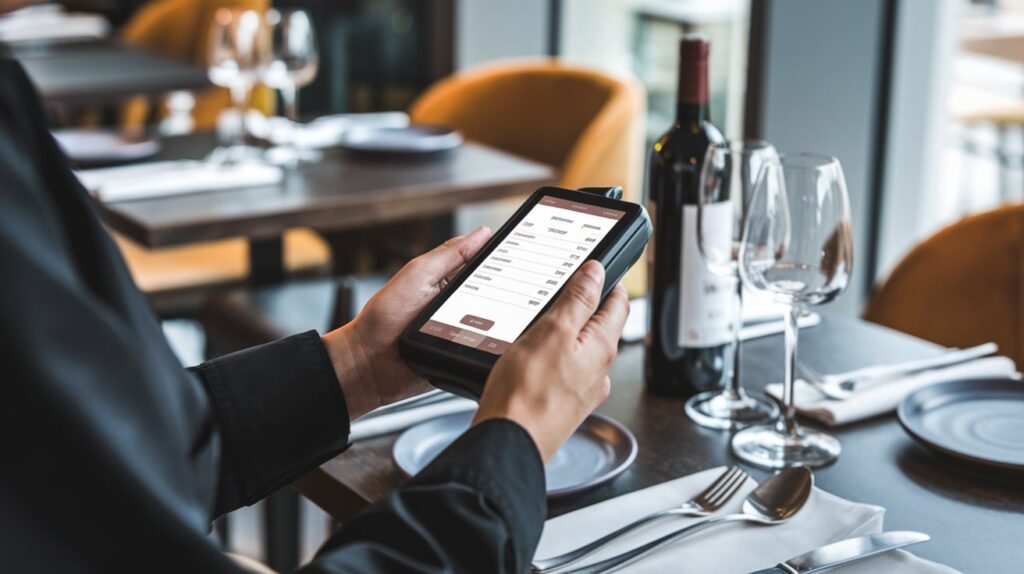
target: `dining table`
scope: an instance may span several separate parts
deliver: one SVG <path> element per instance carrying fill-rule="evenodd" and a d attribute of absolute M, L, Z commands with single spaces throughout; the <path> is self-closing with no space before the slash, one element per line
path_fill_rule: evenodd
<path fill-rule="evenodd" d="M 21 63 L 45 102 L 52 104 L 80 104 L 117 103 L 135 96 L 156 96 L 178 90 L 190 91 L 204 89 L 211 86 L 205 69 L 191 63 L 167 57 L 145 49 L 112 40 L 95 40 L 23 43 L 6 47 L 7 53 Z"/>
<path fill-rule="evenodd" d="M 901 428 L 894 413 L 828 430 L 842 442 L 842 454 L 831 466 L 814 470 L 816 487 L 852 501 L 884 506 L 886 530 L 918 530 L 929 534 L 932 542 L 915 546 L 912 552 L 965 572 L 1012 572 L 1024 562 L 1024 478 L 946 459 L 915 443 Z M 622 344 L 610 372 L 612 394 L 597 411 L 620 422 L 636 436 L 639 451 L 633 465 L 613 480 L 582 494 L 549 500 L 548 515 L 552 517 L 634 491 L 720 465 L 739 465 L 760 481 L 769 473 L 744 464 L 729 451 L 731 432 L 700 427 L 685 416 L 682 399 L 660 397 L 644 392 L 643 344 Z M 293 486 L 342 524 L 373 502 L 396 490 L 406 479 L 392 461 L 392 449 L 399 432 L 353 443 L 347 450 L 300 478 Z M 849 316 L 825 313 L 820 325 L 800 331 L 800 360 L 821 372 L 839 372 L 868 365 L 903 361 L 936 353 L 940 346 Z M 762 393 L 767 385 L 781 381 L 783 374 L 783 342 L 781 334 L 744 342 L 742 349 L 743 384 L 751 393 Z"/>
<path fill-rule="evenodd" d="M 287 170 L 281 183 L 114 202 L 98 202 L 102 217 L 114 230 L 148 248 L 160 248 L 241 236 L 250 239 L 251 280 L 255 283 L 271 283 L 283 277 L 281 236 L 286 230 L 297 227 L 311 227 L 329 238 L 335 234 L 435 216 L 450 216 L 460 206 L 529 194 L 540 186 L 553 183 L 558 178 L 555 168 L 469 140 L 451 151 L 422 157 L 382 157 L 349 153 L 339 148 L 324 149 L 322 159 Z M 205 158 L 219 143 L 216 135 L 208 131 L 162 139 L 160 152 L 151 161 Z"/>

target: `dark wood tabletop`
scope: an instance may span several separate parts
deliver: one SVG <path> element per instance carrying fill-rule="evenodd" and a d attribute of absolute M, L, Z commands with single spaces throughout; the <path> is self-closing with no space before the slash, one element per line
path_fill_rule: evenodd
<path fill-rule="evenodd" d="M 449 213 L 460 205 L 526 194 L 556 178 L 553 168 L 469 141 L 448 154 L 424 158 L 374 159 L 352 156 L 339 149 L 326 150 L 323 159 L 288 172 L 282 184 L 104 204 L 100 207 L 107 222 L 116 230 L 147 247 L 158 247 L 238 236 L 254 238 L 278 236 L 289 228 L 302 226 L 330 232 L 376 225 L 406 219 Z M 164 140 L 160 159 L 202 158 L 217 145 L 212 135 L 203 133 Z"/>
<path fill-rule="evenodd" d="M 210 83 L 205 70 L 192 64 L 172 59 L 134 47 L 110 41 L 92 41 L 88 42 L 34 44 L 10 48 L 11 55 L 20 61 L 43 98 L 50 103 L 101 103 L 116 102 L 138 95 L 156 95 L 176 90 L 194 90 L 209 87 Z"/>
<path fill-rule="evenodd" d="M 903 432 L 893 414 L 833 429 L 844 447 L 839 461 L 815 472 L 817 487 L 853 501 L 886 507 L 885 528 L 917 530 L 931 534 L 932 541 L 913 548 L 914 553 L 967 572 L 1011 572 L 1024 559 L 1024 480 L 964 466 L 932 455 Z M 740 462 L 728 451 L 730 433 L 698 427 L 685 417 L 681 401 L 650 396 L 642 390 L 642 345 L 623 346 L 611 372 L 612 394 L 599 411 L 621 421 L 638 437 L 639 455 L 631 468 L 610 483 L 583 495 L 550 503 L 548 512 L 552 516 L 708 468 Z M 360 442 L 295 483 L 299 490 L 342 522 L 370 502 L 379 499 L 404 482 L 391 461 L 391 450 L 396 434 Z M 937 351 L 936 345 L 855 319 L 826 316 L 820 326 L 801 331 L 801 359 L 826 373 L 924 356 Z M 747 342 L 742 353 L 750 390 L 760 391 L 769 383 L 781 380 L 783 367 L 783 343 L 780 335 Z M 751 467 L 745 467 L 755 478 L 762 479 L 767 473 Z"/>

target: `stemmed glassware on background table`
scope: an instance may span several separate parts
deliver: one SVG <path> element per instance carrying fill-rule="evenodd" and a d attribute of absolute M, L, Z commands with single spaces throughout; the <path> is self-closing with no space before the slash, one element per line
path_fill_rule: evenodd
<path fill-rule="evenodd" d="M 849 283 L 853 261 L 853 239 L 849 202 L 843 172 L 837 159 L 819 154 L 796 154 L 770 162 L 761 168 L 747 214 L 739 255 L 739 269 L 744 284 L 752 291 L 765 294 L 788 308 L 785 318 L 785 371 L 782 415 L 776 423 L 749 427 L 736 433 L 732 440 L 733 451 L 739 458 L 761 467 L 820 466 L 835 461 L 841 450 L 839 440 L 829 435 L 797 424 L 794 391 L 798 333 L 797 318 L 805 306 L 824 304 L 836 299 Z"/>
<path fill-rule="evenodd" d="M 225 161 L 233 163 L 260 157 L 260 150 L 246 144 L 247 129 L 246 118 L 250 96 L 253 88 L 262 76 L 270 58 L 269 41 L 264 15 L 257 11 L 222 8 L 216 12 L 211 29 L 208 75 L 212 83 L 229 89 L 233 105 L 238 116 L 238 123 L 233 131 L 232 143 L 222 155 Z"/>
<path fill-rule="evenodd" d="M 288 126 L 282 138 L 272 136 L 275 140 L 287 142 L 285 146 L 278 146 L 270 150 L 268 156 L 272 163 L 294 164 L 301 160 L 312 161 L 319 159 L 320 154 L 314 150 L 303 149 L 297 136 L 298 114 L 298 90 L 315 80 L 318 69 L 318 55 L 313 25 L 309 14 L 302 10 L 269 10 L 265 19 L 270 29 L 271 59 L 262 76 L 263 82 L 268 86 L 280 91 Z"/>
<path fill-rule="evenodd" d="M 740 331 L 742 327 L 742 284 L 737 261 L 745 214 L 759 170 L 768 163 L 778 161 L 778 155 L 773 145 L 763 141 L 748 141 L 720 145 L 712 144 L 705 155 L 698 191 L 698 245 L 706 267 L 714 274 L 730 279 L 736 290 L 732 312 L 731 366 L 726 376 L 726 385 L 723 390 L 700 393 L 690 398 L 685 405 L 686 414 L 699 425 L 713 428 L 735 429 L 772 420 L 778 416 L 779 410 L 775 404 L 766 399 L 749 395 L 742 390 L 740 366 Z"/>

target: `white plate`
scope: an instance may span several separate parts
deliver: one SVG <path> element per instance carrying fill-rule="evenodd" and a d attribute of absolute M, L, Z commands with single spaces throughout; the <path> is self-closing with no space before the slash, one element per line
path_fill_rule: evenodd
<path fill-rule="evenodd" d="M 161 149 L 159 141 L 155 139 L 132 140 L 114 131 L 65 129 L 53 131 L 53 135 L 66 155 L 77 163 L 84 164 L 114 163 L 140 160 L 156 155 Z"/>

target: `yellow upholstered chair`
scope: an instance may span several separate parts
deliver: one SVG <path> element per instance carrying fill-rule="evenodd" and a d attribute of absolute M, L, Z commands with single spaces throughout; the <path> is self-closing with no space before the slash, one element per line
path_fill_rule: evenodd
<path fill-rule="evenodd" d="M 248 241 L 238 238 L 159 250 L 147 249 L 115 234 L 115 238 L 137 283 L 143 291 L 152 294 L 240 282 L 249 274 Z M 269 7 L 269 0 L 155 0 L 142 8 L 123 30 L 121 40 L 167 56 L 206 67 L 210 28 L 217 9 L 232 7 L 262 11 Z M 294 273 L 327 270 L 330 265 L 330 248 L 320 236 L 308 229 L 293 229 L 284 234 L 284 257 L 286 271 Z M 197 95 L 193 115 L 197 129 L 213 129 L 220 113 L 232 104 L 225 88 L 211 88 Z M 142 127 L 150 113 L 150 102 L 143 97 L 126 103 L 122 115 L 122 127 Z M 254 91 L 252 105 L 265 113 L 274 113 L 273 92 L 262 86 Z"/>
<path fill-rule="evenodd" d="M 940 231 L 913 249 L 894 269 L 888 278 L 873 295 L 864 314 L 865 319 L 947 346 L 965 347 L 993 341 L 999 345 L 1000 353 L 1014 359 L 1018 365 L 1024 364 L 1024 204 L 1016 204 L 968 217 Z"/>
<path fill-rule="evenodd" d="M 456 74 L 435 84 L 412 105 L 410 114 L 414 122 L 446 125 L 460 130 L 466 138 L 558 168 L 560 187 L 623 186 L 627 200 L 640 201 L 642 190 L 644 92 L 635 79 L 610 75 L 589 69 L 565 64 L 554 59 L 504 61 Z M 643 293 L 642 266 L 637 266 L 627 278 L 626 284 L 632 294 Z"/>

